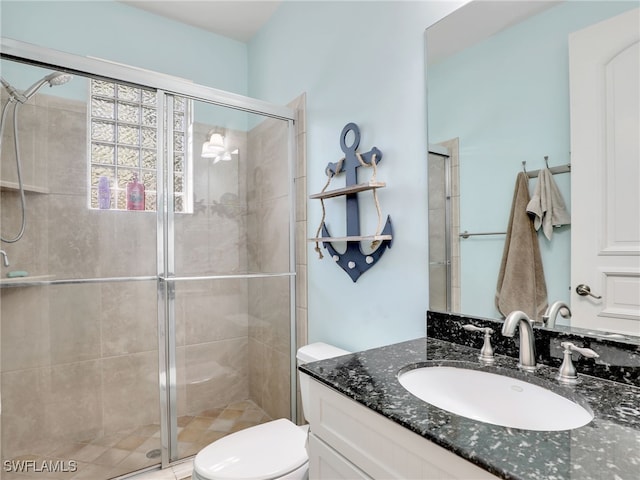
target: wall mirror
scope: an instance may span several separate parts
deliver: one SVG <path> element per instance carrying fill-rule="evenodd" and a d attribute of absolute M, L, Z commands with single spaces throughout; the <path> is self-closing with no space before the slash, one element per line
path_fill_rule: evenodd
<path fill-rule="evenodd" d="M 612 240 L 613 250 L 624 250 L 628 255 L 615 271 L 583 280 L 599 298 L 577 296 L 573 256 L 576 254 L 575 221 L 581 206 L 571 204 L 585 177 L 583 156 L 577 157 L 576 133 L 572 133 L 572 111 L 578 95 L 573 87 L 579 75 L 570 76 L 571 58 L 576 56 L 573 37 L 585 37 L 597 26 L 622 16 L 637 15 L 637 3 L 624 1 L 472 1 L 426 30 L 429 162 L 429 209 L 430 309 L 493 318 L 503 318 L 495 305 L 496 289 L 517 174 L 525 168 L 529 176 L 529 191 L 533 194 L 537 180 L 536 171 L 548 166 L 562 172 L 553 175 L 573 222 L 554 229 L 551 241 L 537 232 L 549 302 L 563 301 L 573 309 L 573 318 L 557 317 L 556 325 L 587 328 L 640 335 L 640 228 L 636 222 L 619 229 L 622 241 Z M 638 110 L 626 111 L 633 133 L 624 171 L 636 177 L 622 182 L 624 189 L 638 191 Z M 596 313 L 576 316 L 583 303 L 600 308 Z M 639 208 L 625 203 L 626 216 L 640 216 Z M 608 221 L 610 212 L 606 208 L 593 214 Z M 607 183 L 603 188 L 610 193 L 622 188 Z M 637 78 L 638 63 L 636 58 L 630 79 Z M 628 49 L 633 57 L 638 45 L 637 38 Z M 601 171 L 593 168 L 586 176 L 599 177 Z M 593 231 L 579 246 L 601 233 Z M 637 82 L 631 93 L 637 102 Z M 625 302 L 616 300 L 622 294 Z"/>

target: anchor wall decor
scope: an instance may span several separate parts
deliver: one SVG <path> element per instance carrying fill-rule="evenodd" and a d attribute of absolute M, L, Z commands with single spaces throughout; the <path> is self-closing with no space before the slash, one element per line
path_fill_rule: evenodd
<path fill-rule="evenodd" d="M 387 185 L 383 182 L 378 182 L 376 178 L 377 170 L 377 164 L 382 160 L 382 152 L 376 147 L 365 153 L 356 152 L 360 141 L 360 132 L 358 126 L 354 123 L 349 123 L 343 128 L 340 138 L 340 146 L 346 157 L 334 163 L 329 163 L 325 169 L 328 179 L 326 185 L 319 194 L 310 195 L 310 199 L 320 199 L 322 204 L 322 219 L 315 238 L 309 239 L 316 242 L 316 249 L 320 258 L 324 258 L 318 243 L 327 249 L 333 259 L 351 278 L 354 282 L 377 262 L 392 244 L 392 223 L 388 215 L 383 228 L 381 211 L 377 196 L 376 190 Z M 332 237 L 325 223 L 325 214 L 324 199 L 346 195 L 346 237 Z M 375 235 L 365 236 L 360 236 L 360 225 L 358 192 L 372 190 L 375 204 L 378 215 L 378 227 Z M 333 177 L 343 172 L 345 173 L 345 188 L 327 191 Z M 370 181 L 365 183 L 358 183 L 357 178 L 358 170 L 362 167 L 370 167 L 374 171 Z M 361 246 L 361 241 L 371 240 L 372 253 L 363 253 Z M 340 254 L 333 244 L 339 242 L 346 242 L 346 250 Z M 347 137 L 351 131 L 354 142 L 347 146 Z"/>

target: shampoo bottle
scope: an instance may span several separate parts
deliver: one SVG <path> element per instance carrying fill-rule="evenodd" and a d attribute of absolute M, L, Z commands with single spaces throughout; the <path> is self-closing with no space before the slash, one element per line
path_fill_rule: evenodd
<path fill-rule="evenodd" d="M 145 192 L 144 185 L 138 181 L 137 175 L 136 177 L 135 175 L 133 181 L 128 183 L 126 188 L 127 210 L 145 210 Z"/>
<path fill-rule="evenodd" d="M 109 209 L 111 205 L 111 194 L 110 183 L 109 178 L 105 176 L 100 176 L 98 183 L 98 205 L 99 209 Z"/>

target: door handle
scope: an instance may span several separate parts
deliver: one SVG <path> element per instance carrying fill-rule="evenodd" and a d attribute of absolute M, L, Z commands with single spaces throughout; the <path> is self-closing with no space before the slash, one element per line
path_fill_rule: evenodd
<path fill-rule="evenodd" d="M 584 284 L 581 284 L 576 287 L 576 293 L 581 296 L 590 296 L 596 299 L 600 299 L 603 297 L 591 293 L 591 290 L 589 286 Z"/>

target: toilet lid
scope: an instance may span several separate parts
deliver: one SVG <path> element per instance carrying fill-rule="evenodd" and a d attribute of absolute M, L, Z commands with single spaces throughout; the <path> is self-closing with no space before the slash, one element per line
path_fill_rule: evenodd
<path fill-rule="evenodd" d="M 291 472 L 303 465 L 309 459 L 305 448 L 306 438 L 306 432 L 287 419 L 279 419 L 226 436 L 206 447 L 196 455 L 194 462 L 194 468 L 198 475 L 211 480 L 264 480 L 276 478 Z"/>

